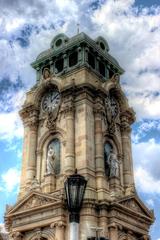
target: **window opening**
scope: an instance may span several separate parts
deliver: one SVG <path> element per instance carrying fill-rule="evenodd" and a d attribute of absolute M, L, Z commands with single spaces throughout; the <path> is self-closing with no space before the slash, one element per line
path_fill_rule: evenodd
<path fill-rule="evenodd" d="M 75 66 L 78 62 L 78 53 L 76 52 L 74 52 L 70 54 L 69 57 L 69 67 Z"/>

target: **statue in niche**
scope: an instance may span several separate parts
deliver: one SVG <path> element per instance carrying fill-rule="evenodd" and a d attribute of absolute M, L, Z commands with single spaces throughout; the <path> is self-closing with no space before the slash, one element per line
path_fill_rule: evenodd
<path fill-rule="evenodd" d="M 50 143 L 48 147 L 46 165 L 46 173 L 49 174 L 59 174 L 60 172 L 60 143 L 58 139 L 53 139 Z"/>
<path fill-rule="evenodd" d="M 47 174 L 54 174 L 55 172 L 55 159 L 56 157 L 54 149 L 52 145 L 49 145 L 47 156 Z"/>
<path fill-rule="evenodd" d="M 109 177 L 119 177 L 119 162 L 117 158 L 117 156 L 113 151 L 111 148 L 110 155 L 109 153 L 107 161 L 109 166 L 110 172 Z"/>
<path fill-rule="evenodd" d="M 117 158 L 117 156 L 113 151 L 112 146 L 108 143 L 107 143 L 104 148 L 104 154 L 105 166 L 105 170 L 106 176 L 111 177 L 119 177 L 119 162 Z"/>

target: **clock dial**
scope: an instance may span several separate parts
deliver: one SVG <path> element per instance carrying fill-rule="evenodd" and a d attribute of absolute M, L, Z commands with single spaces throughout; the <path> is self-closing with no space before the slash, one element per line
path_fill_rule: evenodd
<path fill-rule="evenodd" d="M 56 91 L 52 91 L 45 94 L 42 100 L 42 110 L 46 112 L 51 112 L 59 105 L 60 101 L 60 94 L 59 92 L 55 90 Z"/>

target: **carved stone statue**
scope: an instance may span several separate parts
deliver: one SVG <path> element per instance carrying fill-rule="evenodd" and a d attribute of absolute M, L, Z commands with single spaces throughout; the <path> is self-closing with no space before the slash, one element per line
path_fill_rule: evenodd
<path fill-rule="evenodd" d="M 50 70 L 47 68 L 46 67 L 43 71 L 43 75 L 44 79 L 48 79 L 50 76 Z"/>
<path fill-rule="evenodd" d="M 55 159 L 56 157 L 54 149 L 52 145 L 50 145 L 48 149 L 47 158 L 47 174 L 54 174 L 55 172 Z"/>
<path fill-rule="evenodd" d="M 113 153 L 113 150 L 111 150 L 109 155 L 108 156 L 107 163 L 108 161 L 109 169 L 110 169 L 109 173 L 109 177 L 119 177 L 119 162 L 115 153 Z"/>

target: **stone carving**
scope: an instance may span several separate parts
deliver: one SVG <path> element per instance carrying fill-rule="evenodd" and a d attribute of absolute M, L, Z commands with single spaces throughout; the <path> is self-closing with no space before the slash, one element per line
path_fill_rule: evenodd
<path fill-rule="evenodd" d="M 119 177 L 119 162 L 115 153 L 114 154 L 112 149 L 111 148 L 110 154 L 108 156 L 107 163 L 108 161 L 109 171 L 109 177 Z"/>
<path fill-rule="evenodd" d="M 49 112 L 47 117 L 46 126 L 49 130 L 50 129 L 54 130 L 56 127 L 56 121 L 55 114 L 51 112 Z"/>
<path fill-rule="evenodd" d="M 50 78 L 50 74 L 51 76 L 49 68 L 45 68 L 43 71 L 43 78 L 46 79 Z"/>
<path fill-rule="evenodd" d="M 18 209 L 18 212 L 21 211 L 37 207 L 48 204 L 49 203 L 53 203 L 53 200 L 48 198 L 43 197 L 38 195 L 34 195 L 29 199 L 27 199 L 29 200 L 25 202 L 22 207 Z"/>
<path fill-rule="evenodd" d="M 31 183 L 30 189 L 28 190 L 32 191 L 37 190 L 35 191 L 40 191 L 41 189 L 40 185 L 37 179 L 35 178 L 34 178 Z"/>
<path fill-rule="evenodd" d="M 123 205 L 128 208 L 134 210 L 132 211 L 138 212 L 142 214 L 145 214 L 141 207 L 138 205 L 134 199 L 130 199 L 128 200 L 127 200 L 123 202 L 122 201 L 122 205 Z"/>
<path fill-rule="evenodd" d="M 47 174 L 54 174 L 55 172 L 55 161 L 56 157 L 54 149 L 52 145 L 49 145 L 47 156 Z"/>
<path fill-rule="evenodd" d="M 111 96 L 110 98 L 109 94 L 106 98 L 105 102 L 106 104 L 106 114 L 108 125 L 108 129 L 109 133 L 114 134 L 116 130 L 116 123 L 120 122 L 119 121 L 119 109 L 118 104 L 114 97 Z"/>

